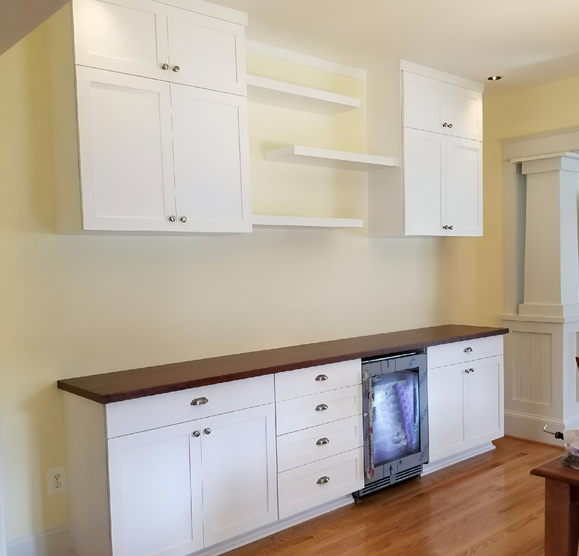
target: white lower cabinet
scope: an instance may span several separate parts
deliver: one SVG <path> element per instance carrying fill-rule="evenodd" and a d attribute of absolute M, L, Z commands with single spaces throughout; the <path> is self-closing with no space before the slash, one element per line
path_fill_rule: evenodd
<path fill-rule="evenodd" d="M 364 459 L 363 452 L 361 363 L 360 359 L 276 374 L 276 390 L 279 518 L 283 519 L 315 507 L 361 489 L 364 485 L 363 471 Z"/>
<path fill-rule="evenodd" d="M 504 435 L 504 401 L 502 336 L 432 347 L 428 349 L 428 377 L 429 433 L 430 463 L 453 457 L 476 449 Z"/>
<path fill-rule="evenodd" d="M 149 415 L 162 410 L 175 424 L 149 428 L 152 418 L 146 413 L 147 397 L 117 403 L 111 409 L 71 394 L 65 396 L 70 487 L 71 535 L 73 550 L 80 556 L 184 556 L 259 528 L 278 520 L 276 473 L 275 412 L 272 375 L 149 397 Z M 130 421 L 131 416 L 122 410 L 123 404 L 134 410 L 129 429 L 140 423 L 143 427 L 140 431 L 107 438 L 107 431 L 123 430 L 122 422 Z M 226 410 L 223 403 L 235 396 L 236 410 Z M 255 407 L 240 408 L 240 399 Z M 187 411 L 194 418 L 180 422 Z"/>

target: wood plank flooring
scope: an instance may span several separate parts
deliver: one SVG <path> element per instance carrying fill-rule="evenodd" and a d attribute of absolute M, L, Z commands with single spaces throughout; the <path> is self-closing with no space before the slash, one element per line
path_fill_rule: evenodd
<path fill-rule="evenodd" d="M 562 454 L 563 448 L 508 437 L 495 441 L 496 450 L 423 477 L 406 481 L 363 498 L 360 504 L 353 504 L 229 552 L 227 556 L 445 556 L 544 556 L 544 479 L 528 474 L 531 469 Z"/>

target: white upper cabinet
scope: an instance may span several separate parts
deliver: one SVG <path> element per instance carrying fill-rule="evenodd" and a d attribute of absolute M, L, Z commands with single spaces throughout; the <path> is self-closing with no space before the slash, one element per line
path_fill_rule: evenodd
<path fill-rule="evenodd" d="M 226 92 L 245 95 L 244 27 L 240 24 L 150 0 L 75 0 L 73 4 L 76 57 L 77 64 L 206 88 Z M 191 10 L 195 10 L 198 3 L 191 3 Z"/>
<path fill-rule="evenodd" d="M 477 91 L 404 71 L 404 95 L 403 99 L 404 107 L 404 127 L 424 130 L 442 134 L 476 140 L 482 140 L 482 93 Z"/>

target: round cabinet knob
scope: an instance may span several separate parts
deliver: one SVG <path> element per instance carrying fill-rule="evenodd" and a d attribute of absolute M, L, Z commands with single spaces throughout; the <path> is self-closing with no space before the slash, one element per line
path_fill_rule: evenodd
<path fill-rule="evenodd" d="M 326 437 L 325 437 L 317 440 L 316 445 L 320 446 L 324 445 L 329 444 L 330 440 Z"/>
<path fill-rule="evenodd" d="M 318 404 L 320 405 L 316 406 L 315 411 L 324 411 L 328 409 L 328 406 L 325 404 Z"/>
<path fill-rule="evenodd" d="M 449 129 L 453 127 L 453 124 L 451 123 L 449 123 L 448 126 Z"/>
<path fill-rule="evenodd" d="M 444 128 L 448 127 L 448 125 L 446 122 L 442 124 L 442 127 L 446 127 Z"/>
<path fill-rule="evenodd" d="M 446 229 L 451 230 L 453 230 L 453 226 L 451 225 Z"/>
<path fill-rule="evenodd" d="M 195 437 L 199 437 L 201 434 L 201 433 L 198 429 L 191 434 Z"/>
<path fill-rule="evenodd" d="M 203 432 L 208 435 L 211 434 L 211 429 L 209 428 L 205 428 Z"/>
<path fill-rule="evenodd" d="M 172 215 L 168 217 L 168 219 L 170 222 L 174 222 L 176 221 L 176 217 L 173 215 Z"/>
<path fill-rule="evenodd" d="M 321 374 L 315 377 L 315 381 L 324 381 L 328 380 L 328 376 L 324 374 Z"/>
<path fill-rule="evenodd" d="M 161 65 L 161 69 L 166 71 L 170 69 L 170 67 L 168 63 L 165 63 Z"/>
<path fill-rule="evenodd" d="M 442 228 L 446 230 L 448 230 L 448 226 L 446 225 L 445 224 Z"/>
<path fill-rule="evenodd" d="M 324 477 L 320 477 L 317 481 L 317 484 L 321 485 L 326 484 L 330 482 L 330 478 L 327 476 L 322 476 Z"/>
<path fill-rule="evenodd" d="M 176 65 L 172 67 L 173 72 L 179 73 L 178 72 L 180 71 L 180 67 L 177 65 Z"/>
<path fill-rule="evenodd" d="M 187 222 L 187 217 L 185 216 L 181 216 L 179 220 L 181 220 L 179 221 L 183 223 Z"/>

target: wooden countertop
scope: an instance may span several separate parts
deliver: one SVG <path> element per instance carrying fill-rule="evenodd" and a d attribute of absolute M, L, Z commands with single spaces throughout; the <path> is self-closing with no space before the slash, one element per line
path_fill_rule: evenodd
<path fill-rule="evenodd" d="M 104 404 L 213 384 L 353 359 L 371 357 L 421 349 L 440 344 L 506 334 L 509 329 L 458 325 L 444 325 L 432 327 L 323 342 L 217 357 L 62 380 L 58 381 L 58 388 Z"/>

